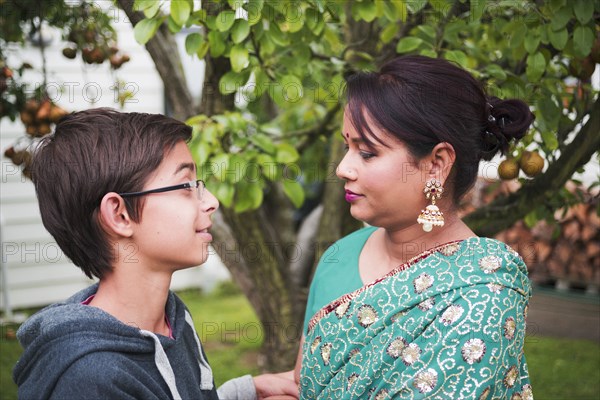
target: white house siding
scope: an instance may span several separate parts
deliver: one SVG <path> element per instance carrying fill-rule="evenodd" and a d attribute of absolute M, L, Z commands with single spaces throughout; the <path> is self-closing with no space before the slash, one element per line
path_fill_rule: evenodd
<path fill-rule="evenodd" d="M 3 156 L 4 150 L 23 137 L 24 127 L 19 120 L 12 122 L 4 117 L 0 123 L 1 177 L 0 203 L 2 258 L 6 274 L 0 276 L 0 308 L 6 312 L 10 309 L 44 305 L 63 299 L 90 284 L 90 280 L 63 255 L 55 241 L 43 227 L 33 186 L 9 160 Z M 112 12 L 118 34 L 119 48 L 131 57 L 131 61 L 127 63 L 115 74 L 111 73 L 107 61 L 102 65 L 84 65 L 81 59 L 69 60 L 62 56 L 61 51 L 65 44 L 61 39 L 59 32 L 51 31 L 54 39 L 46 50 L 49 92 L 57 104 L 70 111 L 99 107 L 120 108 L 111 89 L 118 76 L 136 95 L 124 105 L 123 111 L 140 111 L 152 113 L 164 113 L 165 107 L 163 86 L 150 57 L 143 47 L 135 42 L 132 29 L 123 12 L 114 8 Z M 229 275 L 216 256 L 211 256 L 205 265 L 178 272 L 173 277 L 172 288 L 200 287 L 209 288 L 220 280 L 227 279 Z M 41 70 L 42 62 L 39 49 L 28 46 L 25 50 L 16 48 L 8 56 L 8 66 L 16 67 L 26 60 L 37 70 Z M 40 73 L 31 71 L 25 79 L 41 84 L 42 80 Z M 112 2 L 102 2 L 109 7 Z"/>

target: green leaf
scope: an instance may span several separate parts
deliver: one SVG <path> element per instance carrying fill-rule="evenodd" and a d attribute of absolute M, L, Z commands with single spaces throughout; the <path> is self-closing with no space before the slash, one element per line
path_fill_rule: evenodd
<path fill-rule="evenodd" d="M 452 61 L 458 64 L 463 67 L 467 67 L 468 59 L 465 53 L 459 50 L 450 50 L 445 52 L 444 57 L 447 60 Z"/>
<path fill-rule="evenodd" d="M 563 50 L 568 40 L 569 35 L 567 29 L 565 28 L 555 31 L 548 26 L 547 32 L 549 40 L 553 47 L 559 50 Z"/>
<path fill-rule="evenodd" d="M 177 24 L 174 20 L 171 15 L 168 15 L 167 20 L 167 26 L 170 32 L 174 34 L 175 34 L 181 31 L 182 27 L 182 26 Z"/>
<path fill-rule="evenodd" d="M 249 54 L 248 50 L 243 45 L 240 44 L 233 46 L 230 52 L 230 60 L 233 71 L 237 72 L 241 71 L 249 65 Z"/>
<path fill-rule="evenodd" d="M 303 204 L 305 198 L 305 194 L 303 189 L 301 185 L 295 180 L 285 179 L 283 182 L 283 190 L 286 195 L 292 202 L 297 209 Z"/>
<path fill-rule="evenodd" d="M 242 182 L 236 186 L 236 200 L 234 206 L 234 211 L 238 213 L 258 208 L 262 204 L 263 198 L 263 193 L 261 185 L 254 183 L 250 183 Z"/>
<path fill-rule="evenodd" d="M 216 197 L 223 206 L 228 208 L 232 205 L 235 193 L 234 185 L 222 182 L 220 183 L 212 185 L 208 188 L 212 194 Z"/>
<path fill-rule="evenodd" d="M 301 10 L 296 7 L 290 7 L 286 9 L 285 19 L 279 22 L 279 26 L 282 32 L 286 32 L 293 33 L 300 31 L 304 25 L 304 14 Z"/>
<path fill-rule="evenodd" d="M 550 11 L 553 13 L 559 10 L 559 9 L 565 5 L 567 0 L 549 0 L 548 2 Z"/>
<path fill-rule="evenodd" d="M 224 182 L 227 180 L 230 162 L 230 158 L 228 153 L 221 153 L 211 157 L 209 163 L 210 167 L 214 174 L 217 180 Z"/>
<path fill-rule="evenodd" d="M 527 63 L 526 74 L 529 82 L 534 83 L 539 81 L 545 71 L 546 65 L 546 60 L 542 53 L 538 52 L 531 54 L 527 57 Z"/>
<path fill-rule="evenodd" d="M 195 32 L 188 35 L 187 36 L 185 40 L 185 46 L 187 54 L 190 55 L 196 54 L 202 45 L 205 41 L 203 36 L 199 33 Z"/>
<path fill-rule="evenodd" d="M 249 137 L 250 141 L 263 150 L 267 153 L 272 154 L 276 153 L 276 148 L 269 136 L 259 133 Z"/>
<path fill-rule="evenodd" d="M 558 149 L 559 143 L 555 134 L 556 130 L 541 130 L 541 135 L 545 145 L 547 146 L 549 150 L 554 150 Z"/>
<path fill-rule="evenodd" d="M 233 25 L 235 21 L 235 12 L 231 10 L 227 10 L 220 12 L 217 16 L 215 21 L 216 29 L 221 32 L 228 31 Z"/>
<path fill-rule="evenodd" d="M 195 151 L 197 163 L 200 165 L 204 164 L 207 161 L 212 150 L 212 146 L 208 143 L 202 142 L 200 142 L 197 146 Z"/>
<path fill-rule="evenodd" d="M 207 116 L 203 114 L 199 114 L 189 118 L 184 123 L 191 126 L 205 122 L 207 120 Z"/>
<path fill-rule="evenodd" d="M 428 48 L 429 49 L 422 49 L 419 53 L 420 55 L 432 58 L 437 58 L 438 55 L 436 51 Z"/>
<path fill-rule="evenodd" d="M 276 104 L 281 107 L 288 107 L 291 105 L 297 104 L 304 97 L 304 89 L 302 83 L 299 78 L 294 75 L 286 75 L 279 80 L 278 84 L 271 90 L 269 92 Z"/>
<path fill-rule="evenodd" d="M 211 123 L 212 124 L 206 124 L 200 131 L 198 135 L 202 138 L 202 141 L 213 144 L 218 145 L 218 140 L 220 136 L 220 133 L 216 125 Z"/>
<path fill-rule="evenodd" d="M 210 47 L 208 42 L 204 40 L 202 44 L 196 54 L 198 58 L 198 59 L 202 60 L 205 57 L 209 50 L 209 46 Z"/>
<path fill-rule="evenodd" d="M 284 47 L 290 44 L 290 40 L 288 36 L 284 33 L 280 29 L 277 24 L 274 23 L 269 25 L 269 30 L 265 32 L 274 43 L 279 46 Z"/>
<path fill-rule="evenodd" d="M 213 30 L 208 33 L 208 40 L 210 47 L 210 53 L 212 57 L 218 57 L 222 55 L 225 51 L 227 47 L 223 36 L 220 32 Z"/>
<path fill-rule="evenodd" d="M 470 3 L 470 21 L 474 22 L 480 20 L 483 14 L 484 10 L 486 6 L 486 0 L 471 0 Z"/>
<path fill-rule="evenodd" d="M 287 143 L 281 143 L 277 145 L 276 161 L 280 163 L 285 164 L 292 163 L 298 160 L 299 155 L 296 149 L 291 145 Z"/>
<path fill-rule="evenodd" d="M 586 57 L 591 51 L 593 45 L 594 39 L 594 33 L 590 27 L 584 26 L 577 26 L 574 31 L 573 34 L 574 51 L 577 56 L 582 57 Z"/>
<path fill-rule="evenodd" d="M 137 42 L 141 44 L 145 44 L 153 37 L 157 30 L 164 21 L 164 17 L 156 17 L 149 19 L 144 19 L 140 21 L 135 25 L 134 30 L 134 37 Z"/>
<path fill-rule="evenodd" d="M 594 1 L 598 0 L 575 0 L 573 4 L 573 10 L 577 19 L 581 24 L 585 24 L 593 17 L 594 7 Z"/>
<path fill-rule="evenodd" d="M 171 16 L 177 25 L 182 26 L 186 23 L 189 17 L 191 12 L 191 8 L 190 3 L 186 0 L 171 0 L 170 10 Z"/>
<path fill-rule="evenodd" d="M 248 22 L 251 26 L 259 23 L 262 19 L 262 11 L 264 3 L 264 0 L 250 0 L 243 6 L 246 10 L 248 15 Z"/>
<path fill-rule="evenodd" d="M 524 46 L 527 52 L 531 54 L 532 53 L 536 52 L 537 49 L 539 45 L 541 38 L 538 27 L 537 27 L 530 29 L 527 35 L 525 36 L 524 41 Z"/>
<path fill-rule="evenodd" d="M 403 2 L 401 3 L 405 3 L 408 8 L 409 11 L 414 14 L 420 11 L 424 8 L 427 3 L 427 0 L 412 0 L 410 1 Z"/>
<path fill-rule="evenodd" d="M 269 155 L 264 153 L 258 155 L 256 159 L 258 163 L 262 169 L 262 173 L 267 179 L 271 181 L 275 181 L 281 178 L 281 171 L 282 169 L 278 163 Z"/>
<path fill-rule="evenodd" d="M 536 211 L 534 210 L 526 215 L 524 219 L 525 224 L 530 228 L 534 227 L 535 225 L 538 221 L 538 219 Z"/>
<path fill-rule="evenodd" d="M 527 26 L 524 22 L 520 21 L 516 21 L 514 29 L 510 33 L 509 44 L 508 42 L 509 47 L 514 49 L 520 47 L 523 42 L 527 33 Z"/>
<path fill-rule="evenodd" d="M 395 24 L 388 24 L 382 31 L 380 37 L 382 42 L 385 43 L 389 43 L 395 36 L 398 33 L 399 29 L 399 25 Z"/>
<path fill-rule="evenodd" d="M 415 37 L 405 37 L 399 41 L 396 47 L 396 52 L 401 54 L 403 53 L 407 53 L 416 50 L 423 42 L 423 40 L 419 38 Z"/>
<path fill-rule="evenodd" d="M 507 76 L 506 73 L 499 65 L 495 64 L 489 64 L 485 67 L 485 71 L 492 77 L 499 80 L 505 80 Z"/>
<path fill-rule="evenodd" d="M 536 103 L 539 110 L 542 118 L 545 120 L 547 128 L 554 131 L 557 129 L 561 114 L 561 110 L 554 102 L 550 93 L 546 93 L 546 94 L 540 97 Z"/>
<path fill-rule="evenodd" d="M 559 30 L 565 28 L 567 24 L 573 15 L 569 2 L 567 4 L 552 15 L 551 21 L 550 25 L 551 25 L 552 30 Z"/>
<path fill-rule="evenodd" d="M 322 31 L 324 26 L 324 21 L 322 15 L 316 10 L 312 8 L 307 8 L 305 18 L 305 22 L 307 26 L 315 35 L 319 35 Z"/>
<path fill-rule="evenodd" d="M 416 28 L 419 32 L 423 33 L 428 40 L 429 42 L 433 43 L 436 38 L 436 33 L 435 29 L 431 26 L 427 25 L 420 25 Z M 398 25 L 394 23 L 394 26 L 398 27 Z"/>
<path fill-rule="evenodd" d="M 247 20 L 242 19 L 237 19 L 234 24 L 231 30 L 231 37 L 234 43 L 238 44 L 248 37 L 250 31 L 250 27 Z"/>
<path fill-rule="evenodd" d="M 242 73 L 238 73 L 233 71 L 229 71 L 220 78 L 219 84 L 219 89 L 222 94 L 230 94 L 234 93 L 239 89 L 245 85 L 248 80 L 249 72 Z"/>
<path fill-rule="evenodd" d="M 145 17 L 150 18 L 154 17 L 160 9 L 161 1 L 153 0 L 136 0 L 134 4 L 134 10 L 138 11 L 139 10 L 143 11 Z"/>
<path fill-rule="evenodd" d="M 377 9 L 375 4 L 373 0 L 364 0 L 361 2 L 355 2 L 352 4 L 353 10 L 353 15 L 357 17 L 356 20 L 360 20 L 361 19 L 367 22 L 372 22 L 376 18 L 377 14 Z"/>

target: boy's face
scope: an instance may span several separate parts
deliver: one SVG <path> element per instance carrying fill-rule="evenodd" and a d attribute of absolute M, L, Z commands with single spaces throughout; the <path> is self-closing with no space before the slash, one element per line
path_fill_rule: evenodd
<path fill-rule="evenodd" d="M 145 268 L 155 271 L 166 271 L 170 272 L 204 263 L 208 256 L 208 246 L 213 237 L 208 231 L 212 224 L 210 215 L 215 212 L 219 205 L 218 200 L 205 188 L 201 200 L 198 198 L 197 191 L 203 188 L 190 188 L 146 195 L 144 204 L 139 222 L 134 224 L 133 242 L 135 247 L 132 251 L 130 259 L 140 263 Z M 196 180 L 196 167 L 186 143 L 181 140 L 170 152 L 166 153 L 161 164 L 146 183 L 143 190 L 147 190 L 180 184 Z"/>

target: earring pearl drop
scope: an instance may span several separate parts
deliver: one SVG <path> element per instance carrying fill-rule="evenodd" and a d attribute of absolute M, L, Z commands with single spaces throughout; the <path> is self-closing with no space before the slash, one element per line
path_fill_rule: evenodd
<path fill-rule="evenodd" d="M 431 204 L 426 207 L 424 211 L 423 209 L 417 220 L 418 223 L 422 225 L 422 229 L 426 232 L 430 232 L 433 228 L 433 226 L 438 226 L 440 227 L 444 225 L 444 219 L 443 214 L 435 204 L 435 200 L 441 198 L 441 194 L 443 193 L 443 188 L 441 182 L 435 179 L 432 179 L 427 182 L 423 191 L 427 199 L 431 199 Z"/>

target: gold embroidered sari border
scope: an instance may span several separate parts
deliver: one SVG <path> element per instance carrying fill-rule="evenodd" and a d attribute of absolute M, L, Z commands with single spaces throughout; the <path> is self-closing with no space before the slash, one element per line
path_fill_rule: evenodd
<path fill-rule="evenodd" d="M 321 319 L 342 304 L 350 301 L 369 288 L 372 287 L 393 276 L 404 271 L 417 263 L 433 254 L 442 250 L 447 247 L 458 244 L 469 239 L 460 239 L 437 246 L 427 250 L 395 268 L 383 276 L 374 281 L 359 288 L 352 292 L 346 294 L 331 302 L 320 309 L 309 321 L 307 332 L 310 332 L 319 321 Z"/>

